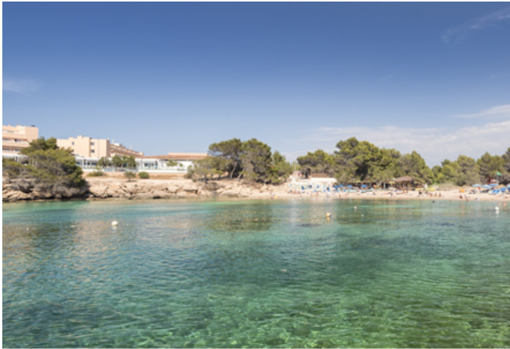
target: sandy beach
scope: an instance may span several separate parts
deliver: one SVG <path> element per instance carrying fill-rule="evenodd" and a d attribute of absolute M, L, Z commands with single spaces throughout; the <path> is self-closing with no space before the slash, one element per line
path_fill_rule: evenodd
<path fill-rule="evenodd" d="M 293 194 L 286 192 L 277 192 L 276 196 L 279 198 L 302 198 L 325 199 L 338 199 L 342 200 L 349 199 L 369 199 L 410 200 L 426 200 L 435 201 L 439 200 L 460 201 L 494 201 L 499 202 L 510 201 L 510 197 L 508 194 L 502 195 L 492 195 L 484 193 L 468 194 L 462 193 L 458 190 L 452 190 L 438 191 L 428 194 L 420 194 L 416 191 L 410 191 L 406 193 L 393 193 L 383 190 L 378 190 L 368 193 L 333 193 L 327 194 L 322 192 L 317 195 L 316 193 Z"/>

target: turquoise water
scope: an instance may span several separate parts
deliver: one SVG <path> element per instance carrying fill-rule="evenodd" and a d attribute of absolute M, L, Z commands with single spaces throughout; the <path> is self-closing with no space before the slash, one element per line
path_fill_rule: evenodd
<path fill-rule="evenodd" d="M 504 207 L 495 214 L 494 203 L 462 202 L 333 200 L 321 202 L 292 201 L 160 202 L 60 202 L 3 204 L 3 347 L 510 347 L 510 208 Z M 110 226 L 113 220 L 120 221 L 116 230 Z M 325 212 L 332 212 L 332 220 L 325 220 Z"/>

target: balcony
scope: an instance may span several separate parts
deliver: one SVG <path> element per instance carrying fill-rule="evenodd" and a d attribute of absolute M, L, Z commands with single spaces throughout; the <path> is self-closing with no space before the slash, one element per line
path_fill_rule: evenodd
<path fill-rule="evenodd" d="M 2 142 L 2 146 L 3 148 L 7 147 L 12 148 L 26 148 L 29 146 L 29 142 L 22 140 L 24 141 L 18 140 L 7 140 L 3 139 Z"/>

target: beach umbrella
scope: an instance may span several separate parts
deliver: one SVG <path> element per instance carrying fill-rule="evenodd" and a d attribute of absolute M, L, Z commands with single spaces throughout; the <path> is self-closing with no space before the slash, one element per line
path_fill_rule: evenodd
<path fill-rule="evenodd" d="M 491 186 L 487 185 L 483 185 L 482 188 L 489 189 L 491 189 Z"/>
<path fill-rule="evenodd" d="M 366 188 L 367 187 L 364 183 L 361 187 L 362 188 Z"/>
<path fill-rule="evenodd" d="M 472 187 L 482 187 L 482 185 L 480 184 L 476 184 L 472 185 Z"/>
<path fill-rule="evenodd" d="M 353 186 L 352 185 L 348 185 L 347 188 L 353 188 Z"/>
<path fill-rule="evenodd" d="M 499 185 L 495 184 L 491 184 L 488 186 L 492 187 L 496 187 Z"/>

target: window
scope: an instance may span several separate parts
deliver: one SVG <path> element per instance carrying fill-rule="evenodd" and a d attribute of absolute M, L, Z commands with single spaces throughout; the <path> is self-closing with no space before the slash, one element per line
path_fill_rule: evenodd
<path fill-rule="evenodd" d="M 93 142 L 91 142 L 91 146 L 94 146 L 96 144 Z"/>
<path fill-rule="evenodd" d="M 74 146 L 74 142 L 72 142 L 73 147 Z"/>
<path fill-rule="evenodd" d="M 91 153 L 95 153 L 95 150 L 91 150 Z"/>

